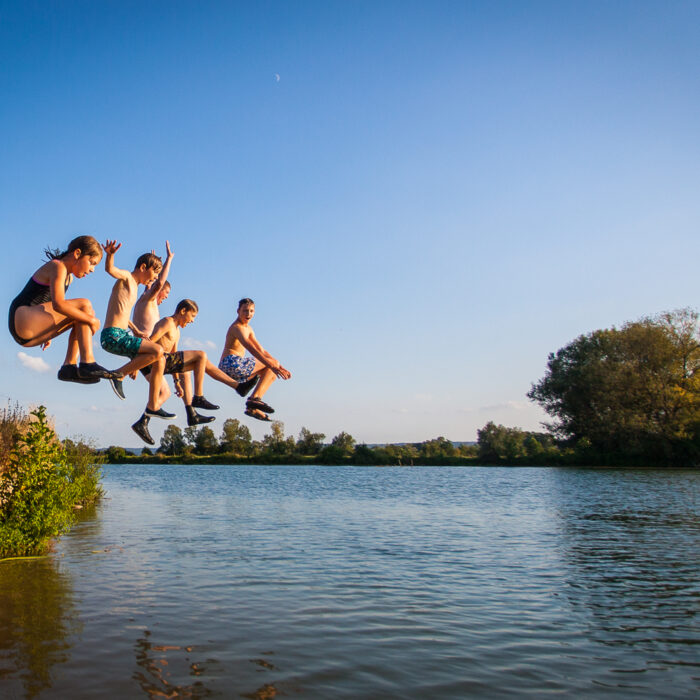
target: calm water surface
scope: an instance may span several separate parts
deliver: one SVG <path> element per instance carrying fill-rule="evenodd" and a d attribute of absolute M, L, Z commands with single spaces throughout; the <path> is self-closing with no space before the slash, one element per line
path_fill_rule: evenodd
<path fill-rule="evenodd" d="M 700 688 L 698 551 L 700 472 L 680 471 L 465 468 L 380 468 L 213 466 L 113 466 L 105 469 L 106 500 L 61 540 L 51 558 L 0 562 L 0 698 L 192 697 L 430 698 L 575 696 L 580 697 L 696 697 Z"/>

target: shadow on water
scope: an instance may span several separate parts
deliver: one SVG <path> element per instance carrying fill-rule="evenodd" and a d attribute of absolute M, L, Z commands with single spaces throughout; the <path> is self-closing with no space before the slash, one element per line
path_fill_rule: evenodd
<path fill-rule="evenodd" d="M 189 698 L 196 700 L 223 695 L 220 691 L 209 688 L 199 677 L 206 675 L 213 676 L 221 675 L 223 669 L 219 661 L 213 658 L 198 659 L 199 651 L 196 645 L 154 644 L 150 630 L 145 629 L 134 645 L 137 669 L 132 677 L 149 698 Z M 273 683 L 266 683 L 252 692 L 235 692 L 236 695 L 253 700 L 271 700 L 280 692 Z M 262 670 L 276 670 L 276 666 L 266 659 L 258 658 L 248 660 Z"/>
<path fill-rule="evenodd" d="M 32 698 L 52 685 L 51 675 L 53 667 L 70 659 L 70 637 L 80 632 L 71 580 L 55 559 L 47 557 L 38 559 L 22 559 L 0 562 L 0 682 L 4 683 L 14 680 L 23 687 L 25 697 Z"/>

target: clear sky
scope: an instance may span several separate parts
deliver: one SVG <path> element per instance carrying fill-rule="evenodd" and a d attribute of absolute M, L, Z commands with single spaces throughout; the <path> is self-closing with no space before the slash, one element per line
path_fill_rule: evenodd
<path fill-rule="evenodd" d="M 0 232 L 3 248 L 0 295 L 7 306 L 42 261 L 42 250 L 87 233 L 124 242 L 115 262 L 130 269 L 139 254 L 172 242 L 172 295 L 160 310 L 171 314 L 178 299 L 189 296 L 200 304 L 199 318 L 183 332 L 183 346 L 206 348 L 216 363 L 239 297 L 256 300 L 254 327 L 262 344 L 294 373 L 290 382 L 277 381 L 266 396 L 289 435 L 305 426 L 330 438 L 344 429 L 361 442 L 471 440 L 488 420 L 534 430 L 546 416 L 524 394 L 544 372 L 547 355 L 581 334 L 673 308 L 698 305 L 700 238 L 700 3 L 672 1 L 432 2 L 276 2 L 0 0 Z M 46 405 L 62 437 L 83 435 L 102 444 L 141 445 L 129 427 L 145 407 L 146 382 L 126 380 L 127 401 L 119 402 L 106 382 L 88 387 L 56 381 L 66 342 L 58 338 L 46 352 L 16 346 L 6 330 L 0 340 L 3 374 L 0 401 Z M 68 296 L 89 297 L 103 319 L 113 280 L 101 268 L 73 285 Z M 225 417 L 243 418 L 243 402 L 231 390 L 210 381 L 204 394 L 222 406 L 213 427 L 218 434 Z M 96 345 L 97 360 L 110 368 L 123 363 Z M 172 398 L 166 405 L 185 427 L 183 404 Z M 266 425 L 245 417 L 255 439 L 267 432 Z M 167 424 L 150 421 L 157 442 Z"/>

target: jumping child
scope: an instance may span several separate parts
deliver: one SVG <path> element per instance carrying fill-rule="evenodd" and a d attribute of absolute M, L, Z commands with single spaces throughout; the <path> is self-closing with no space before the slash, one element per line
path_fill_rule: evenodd
<path fill-rule="evenodd" d="M 193 300 L 185 299 L 178 303 L 173 315 L 166 317 L 158 322 L 151 336 L 151 341 L 159 343 L 166 353 L 166 361 L 164 373 L 173 375 L 177 395 L 182 398 L 186 408 L 188 426 L 214 421 L 214 417 L 199 415 L 195 409 L 216 410 L 218 406 L 210 403 L 203 395 L 203 383 L 205 374 L 223 383 L 237 391 L 241 396 L 245 396 L 255 383 L 255 379 L 240 383 L 232 379 L 209 361 L 205 352 L 197 350 L 178 351 L 180 330 L 194 321 L 198 313 L 198 305 Z M 163 382 L 158 399 L 160 406 L 170 394 L 167 384 Z M 189 373 L 195 374 L 195 394 L 193 397 Z M 150 374 L 150 365 L 140 371 L 148 378 Z"/>
<path fill-rule="evenodd" d="M 285 368 L 261 346 L 249 324 L 255 312 L 255 305 L 252 299 L 244 298 L 239 301 L 236 320 L 229 328 L 226 335 L 225 346 L 218 367 L 230 377 L 239 382 L 245 382 L 252 379 L 260 379 L 251 397 L 247 400 L 245 414 L 262 421 L 270 421 L 268 414 L 274 413 L 274 409 L 262 401 L 262 397 L 277 377 L 287 380 L 292 374 Z M 244 357 L 247 349 L 254 357 Z"/>
<path fill-rule="evenodd" d="M 74 277 L 81 278 L 91 274 L 102 258 L 102 250 L 97 240 L 91 236 L 79 236 L 71 241 L 66 252 L 46 250 L 48 261 L 35 272 L 18 296 L 12 301 L 9 311 L 9 330 L 16 342 L 25 347 L 33 347 L 41 345 L 44 350 L 51 344 L 52 339 L 69 330 L 68 345 L 64 362 L 57 375 L 59 380 L 90 384 L 96 383 L 102 378 L 117 380 L 122 376 L 119 372 L 110 372 L 96 363 L 93 355 L 92 338 L 101 325 L 96 317 L 91 303 L 87 298 L 66 299 L 65 294 Z"/>
<path fill-rule="evenodd" d="M 134 326 L 130 319 L 131 312 L 136 301 L 140 283 L 147 286 L 155 281 L 162 268 L 161 259 L 153 253 L 145 253 L 138 258 L 132 272 L 118 268 L 114 264 L 114 254 L 122 245 L 113 240 L 108 240 L 103 247 L 106 253 L 105 270 L 116 279 L 109 301 L 105 321 L 105 326 L 101 333 L 101 346 L 108 352 L 130 358 L 130 360 L 118 370 L 123 376 L 153 363 L 152 377 L 150 381 L 148 401 L 144 416 L 149 417 L 172 418 L 173 416 L 159 409 L 157 399 L 162 381 L 165 362 L 163 348 L 150 340 Z M 125 398 L 121 379 L 112 379 L 111 383 L 116 394 L 121 398 Z M 143 439 L 142 418 L 131 427 Z"/>
<path fill-rule="evenodd" d="M 166 241 L 167 256 L 161 272 L 155 282 L 148 286 L 136 302 L 133 313 L 133 324 L 149 338 L 160 317 L 158 307 L 168 298 L 171 286 L 167 280 L 173 256 L 169 243 Z"/>

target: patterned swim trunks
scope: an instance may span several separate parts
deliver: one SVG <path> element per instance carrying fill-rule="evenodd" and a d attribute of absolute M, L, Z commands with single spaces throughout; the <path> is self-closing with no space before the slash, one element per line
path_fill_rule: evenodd
<path fill-rule="evenodd" d="M 256 360 L 252 357 L 241 357 L 237 355 L 228 355 L 221 360 L 219 367 L 223 372 L 233 379 L 238 382 L 246 381 L 251 375 L 254 370 Z"/>
<path fill-rule="evenodd" d="M 143 339 L 134 336 L 124 329 L 116 327 L 108 327 L 102 329 L 100 338 L 102 349 L 113 354 L 125 356 L 132 360 L 138 353 Z"/>
<path fill-rule="evenodd" d="M 165 353 L 166 364 L 165 365 L 164 374 L 173 374 L 182 372 L 184 365 L 184 353 L 181 351 L 177 351 L 173 353 Z M 141 369 L 141 373 L 147 377 L 150 373 L 153 365 L 148 365 Z"/>

